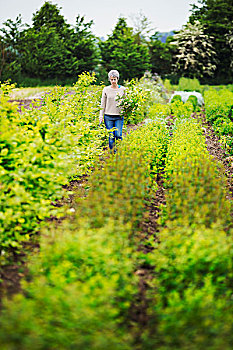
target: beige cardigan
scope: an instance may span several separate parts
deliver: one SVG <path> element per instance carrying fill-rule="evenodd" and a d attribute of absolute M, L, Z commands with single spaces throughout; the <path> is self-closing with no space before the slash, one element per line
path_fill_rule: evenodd
<path fill-rule="evenodd" d="M 118 95 L 123 96 L 125 93 L 125 87 L 121 86 L 117 89 L 112 88 L 111 86 L 106 86 L 108 87 L 104 87 L 102 94 L 100 116 L 103 116 L 104 114 L 111 115 L 120 115 L 121 108 L 117 107 L 116 100 L 115 101 L 116 95 Z"/>

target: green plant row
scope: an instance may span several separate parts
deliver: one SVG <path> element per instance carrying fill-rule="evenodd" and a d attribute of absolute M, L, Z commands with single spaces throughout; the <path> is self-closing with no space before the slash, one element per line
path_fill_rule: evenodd
<path fill-rule="evenodd" d="M 21 247 L 22 242 L 29 240 L 31 235 L 37 232 L 42 225 L 45 218 L 51 215 L 64 215 L 64 208 L 60 209 L 54 206 L 55 201 L 65 196 L 65 191 L 63 187 L 72 177 L 86 174 L 93 166 L 103 152 L 102 148 L 105 136 L 104 131 L 97 128 L 98 105 L 97 101 L 101 91 L 100 87 L 89 87 L 93 80 L 93 76 L 82 74 L 74 88 L 74 92 L 71 96 L 65 88 L 56 87 L 43 98 L 42 106 L 25 111 L 21 114 L 17 112 L 17 105 L 11 104 L 7 102 L 10 86 L 6 84 L 1 85 L 0 104 L 1 121 L 0 128 L 0 184 L 1 188 L 0 201 L 0 244 L 1 248 L 0 263 L 6 262 L 10 251 Z"/>
<path fill-rule="evenodd" d="M 58 229 L 44 232 L 39 253 L 32 257 L 29 267 L 28 281 L 23 283 L 23 294 L 16 295 L 11 301 L 5 300 L 0 320 L 0 342 L 2 350 L 16 349 L 100 349 L 135 349 L 133 336 L 135 327 L 130 314 L 135 312 L 133 308 L 135 297 L 138 293 L 138 278 L 135 273 L 138 253 L 138 239 L 136 231 L 139 222 L 143 215 L 145 198 L 151 195 L 151 188 L 156 189 L 155 178 L 156 171 L 161 165 L 159 154 L 163 160 L 168 140 L 168 133 L 165 125 L 154 121 L 153 125 L 147 125 L 132 133 L 119 145 L 116 156 L 108 158 L 102 169 L 94 171 L 90 178 L 90 188 L 87 198 L 78 201 L 75 208 L 77 216 L 70 222 L 65 223 Z"/>
<path fill-rule="evenodd" d="M 172 116 L 176 118 L 181 118 L 181 119 L 185 118 L 189 118 L 191 114 L 195 111 L 195 108 L 193 104 L 189 100 L 185 103 L 183 103 L 180 99 L 180 95 L 174 102 L 166 104 L 162 104 L 158 103 L 153 105 L 149 108 L 148 115 L 149 118 L 154 119 L 162 118 L 163 119 L 169 116 Z M 177 94 L 175 97 L 178 96 Z"/>
<path fill-rule="evenodd" d="M 178 349 L 200 350 L 205 349 L 217 350 L 222 349 L 231 350 L 233 341 L 233 329 L 232 325 L 233 307 L 232 297 L 233 275 L 233 254 L 232 231 L 227 230 L 231 219 L 230 214 L 230 204 L 226 198 L 226 183 L 221 166 L 214 161 L 208 154 L 200 125 L 192 119 L 180 120 L 175 124 L 173 138 L 168 146 L 165 183 L 167 188 L 166 199 L 166 207 L 163 211 L 163 221 L 167 227 L 162 229 L 159 235 L 160 244 L 155 244 L 155 250 L 147 256 L 147 260 L 155 269 L 155 276 L 151 283 L 152 291 L 150 296 L 151 300 L 149 308 L 150 321 L 143 337 L 144 341 L 143 349 L 150 349 L 154 348 L 163 350 Z"/>
<path fill-rule="evenodd" d="M 226 89 L 223 89 L 219 91 L 212 90 L 206 91 L 204 95 L 206 116 L 207 121 L 211 123 L 216 133 L 220 137 L 220 141 L 227 150 L 229 154 L 233 155 L 233 93 Z"/>

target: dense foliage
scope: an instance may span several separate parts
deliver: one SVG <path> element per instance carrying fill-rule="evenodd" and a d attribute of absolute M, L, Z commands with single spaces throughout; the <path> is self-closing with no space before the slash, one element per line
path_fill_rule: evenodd
<path fill-rule="evenodd" d="M 1 116 L 0 133 L 0 150 L 1 154 L 0 169 L 1 194 L 0 199 L 1 214 L 0 221 L 1 260 L 6 260 L 9 249 L 21 247 L 21 242 L 29 239 L 32 234 L 38 231 L 45 218 L 51 215 L 59 215 L 59 209 L 52 205 L 57 200 L 66 194 L 63 187 L 73 176 L 82 176 L 95 164 L 97 157 L 103 153 L 102 147 L 104 138 L 104 130 L 96 128 L 97 124 L 96 116 L 99 110 L 98 106 L 101 92 L 101 87 L 89 85 L 96 79 L 90 75 L 81 75 L 74 88 L 73 94 L 69 94 L 65 88 L 57 87 L 43 97 L 42 106 L 30 110 L 26 110 L 21 115 L 17 110 L 17 105 L 7 102 L 10 85 L 1 84 L 0 107 Z"/>
<path fill-rule="evenodd" d="M 46 1 L 42 7 L 33 15 L 31 26 L 23 26 L 21 17 L 17 18 L 15 23 L 11 20 L 6 21 L 2 29 L 1 46 L 2 50 L 1 61 L 1 80 L 9 79 L 16 80 L 24 77 L 37 78 L 45 81 L 58 82 L 64 82 L 68 80 L 76 82 L 78 75 L 85 71 L 91 71 L 96 67 L 98 55 L 94 36 L 91 32 L 92 21 L 86 23 L 84 17 L 78 15 L 75 26 L 68 25 L 61 13 L 58 6 Z M 9 64 L 12 70 L 9 73 Z"/>
<path fill-rule="evenodd" d="M 206 35 L 213 37 L 213 46 L 216 53 L 217 66 L 214 77 L 205 81 L 213 82 L 216 84 L 223 84 L 232 83 L 233 75 L 230 65 L 232 61 L 232 49 L 229 44 L 229 40 L 227 36 L 231 33 L 233 23 L 233 19 L 232 0 L 198 0 L 199 6 L 193 5 L 192 14 L 190 20 L 192 23 L 197 20 L 204 26 L 204 31 Z"/>
<path fill-rule="evenodd" d="M 233 155 L 233 92 L 223 89 L 219 91 L 212 90 L 206 91 L 204 95 L 205 99 L 206 119 L 212 124 L 215 131 L 220 138 L 220 141 L 226 150 L 230 155 Z"/>
<path fill-rule="evenodd" d="M 165 156 L 168 134 L 165 124 L 155 122 L 138 130 L 137 135 L 133 133 L 121 145 L 115 158 L 110 157 L 106 162 L 103 169 L 96 170 L 91 177 L 88 197 L 77 204 L 77 215 L 72 224 L 65 223 L 59 230 L 50 232 L 46 231 L 42 238 L 40 253 L 33 257 L 29 265 L 31 282 L 24 282 L 25 295 L 17 295 L 13 301 L 5 301 L 4 310 L 1 315 L 1 321 L 0 340 L 2 349 L 6 350 L 16 347 L 20 350 L 26 347 L 36 349 L 52 348 L 67 349 L 78 348 L 99 349 L 134 349 L 134 337 L 135 327 L 129 316 L 133 298 L 137 293 L 138 277 L 133 273 L 138 260 L 137 243 L 137 226 L 143 214 L 144 200 L 149 197 L 156 188 L 155 176 Z"/>

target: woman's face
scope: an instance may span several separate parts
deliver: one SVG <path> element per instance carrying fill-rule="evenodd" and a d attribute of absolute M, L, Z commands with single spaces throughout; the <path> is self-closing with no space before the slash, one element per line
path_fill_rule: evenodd
<path fill-rule="evenodd" d="M 111 84 L 112 86 L 116 86 L 118 81 L 119 80 L 115 77 L 111 76 L 110 79 Z"/>

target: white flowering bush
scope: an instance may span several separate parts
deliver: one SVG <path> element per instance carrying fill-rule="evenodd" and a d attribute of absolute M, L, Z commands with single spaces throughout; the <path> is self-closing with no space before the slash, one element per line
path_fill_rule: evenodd
<path fill-rule="evenodd" d="M 230 47 L 233 53 L 233 31 L 233 30 L 230 30 L 228 34 L 226 36 L 227 42 Z M 231 56 L 231 63 L 230 67 L 233 68 L 233 54 Z"/>
<path fill-rule="evenodd" d="M 201 77 L 206 75 L 211 76 L 214 72 L 216 68 L 215 60 L 216 54 L 213 47 L 212 42 L 213 37 L 211 37 L 205 34 L 203 27 L 199 21 L 195 21 L 195 24 L 187 23 L 178 33 L 173 36 L 174 40 L 170 43 L 176 46 L 178 52 L 176 56 L 176 61 L 174 67 L 174 71 L 184 73 L 190 77 Z"/>

